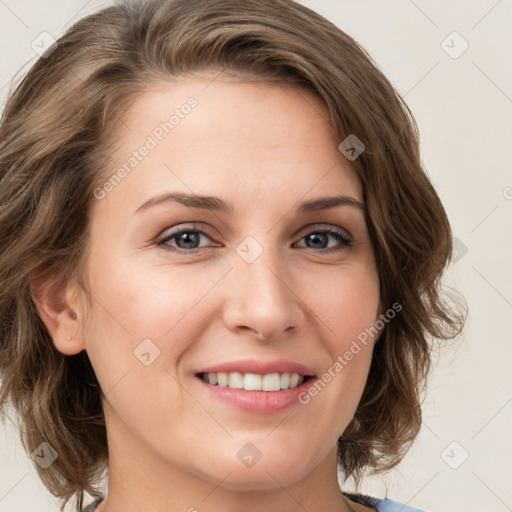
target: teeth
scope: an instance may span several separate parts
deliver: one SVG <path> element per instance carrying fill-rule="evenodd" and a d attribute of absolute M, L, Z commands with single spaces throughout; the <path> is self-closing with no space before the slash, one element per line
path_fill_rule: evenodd
<path fill-rule="evenodd" d="M 248 373 L 244 375 L 243 382 L 243 388 L 246 390 L 261 390 L 262 388 L 262 379 L 261 375 Z"/>
<path fill-rule="evenodd" d="M 297 373 L 275 373 L 263 375 L 248 373 L 243 374 L 239 372 L 219 372 L 217 373 L 204 373 L 202 377 L 204 381 L 212 385 L 216 385 L 222 387 L 228 387 L 236 389 L 244 389 L 250 391 L 278 391 L 284 389 L 289 389 L 297 387 L 304 382 L 305 377 Z"/>
<path fill-rule="evenodd" d="M 231 388 L 242 389 L 243 387 L 243 376 L 241 373 L 237 372 L 232 372 L 228 374 L 228 386 Z"/>
<path fill-rule="evenodd" d="M 262 377 L 262 391 L 278 391 L 281 389 L 280 382 L 280 376 L 277 372 L 272 374 L 267 374 Z"/>
<path fill-rule="evenodd" d="M 228 384 L 228 374 L 226 373 L 220 372 L 218 373 L 217 374 L 217 385 L 219 385 L 221 387 L 226 387 Z"/>

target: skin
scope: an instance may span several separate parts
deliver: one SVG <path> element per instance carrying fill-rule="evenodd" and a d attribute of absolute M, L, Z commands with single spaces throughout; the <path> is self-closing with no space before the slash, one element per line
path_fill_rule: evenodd
<path fill-rule="evenodd" d="M 295 211 L 298 202 L 323 196 L 346 195 L 363 202 L 363 189 L 352 165 L 338 149 L 339 140 L 328 121 L 328 112 L 319 99 L 307 91 L 265 83 L 234 82 L 221 76 L 213 80 L 204 76 L 156 84 L 134 101 L 124 118 L 125 127 L 117 134 L 119 144 L 105 172 L 108 177 L 117 170 L 171 112 L 193 95 L 199 103 L 115 188 L 91 205 L 91 240 L 86 260 L 87 293 L 72 279 L 58 290 L 42 289 L 37 306 L 58 350 L 68 355 L 86 350 L 102 388 L 110 456 L 108 497 L 97 509 L 106 512 L 145 510 L 149 512 L 205 510 L 209 512 L 335 510 L 340 512 L 376 510 L 349 502 L 340 492 L 336 470 L 336 441 L 353 417 L 368 375 L 374 340 L 367 344 L 307 405 L 297 404 L 282 412 L 264 415 L 242 411 L 210 398 L 194 375 L 201 366 L 250 357 L 267 360 L 286 358 L 306 364 L 319 376 L 347 351 L 358 334 L 379 319 L 379 279 L 363 211 L 348 205 L 299 215 Z M 234 206 L 234 214 L 190 208 L 175 202 L 165 202 L 134 213 L 145 201 L 168 190 L 220 197 Z M 192 227 L 206 232 L 190 250 L 175 237 L 162 246 L 157 243 L 175 227 Z M 264 252 L 250 265 L 235 250 L 248 235 L 255 239 Z M 337 226 L 351 235 L 354 244 L 349 249 L 332 234 L 315 245 L 308 235 Z M 144 339 L 149 339 L 161 350 L 159 356 L 147 367 L 133 353 Z M 255 465 L 248 469 L 235 454 L 250 441 L 263 455 Z M 87 316 L 87 297 L 92 297 Z"/>

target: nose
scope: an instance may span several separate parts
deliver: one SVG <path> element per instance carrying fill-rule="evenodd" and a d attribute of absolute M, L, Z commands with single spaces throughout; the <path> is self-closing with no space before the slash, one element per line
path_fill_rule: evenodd
<path fill-rule="evenodd" d="M 223 314 L 225 324 L 230 330 L 248 333 L 261 341 L 272 340 L 288 335 L 303 324 L 305 316 L 305 304 L 292 273 L 286 266 L 286 262 L 274 251 L 266 249 L 251 264 L 235 253 L 233 260 L 233 267 L 229 275 Z"/>

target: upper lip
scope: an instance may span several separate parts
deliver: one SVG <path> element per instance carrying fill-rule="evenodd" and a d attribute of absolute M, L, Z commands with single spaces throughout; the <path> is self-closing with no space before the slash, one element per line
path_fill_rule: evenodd
<path fill-rule="evenodd" d="M 195 373 L 214 373 L 223 372 L 228 373 L 233 372 L 261 374 L 262 375 L 274 373 L 297 373 L 306 376 L 315 376 L 315 372 L 309 367 L 300 363 L 285 359 L 281 359 L 268 361 L 257 359 L 246 359 L 244 360 L 232 361 L 220 363 L 200 369 Z"/>

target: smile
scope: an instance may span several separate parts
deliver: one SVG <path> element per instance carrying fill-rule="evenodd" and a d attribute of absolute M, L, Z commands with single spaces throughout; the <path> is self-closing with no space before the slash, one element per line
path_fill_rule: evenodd
<path fill-rule="evenodd" d="M 230 372 L 202 372 L 195 375 L 195 380 L 208 396 L 214 399 L 217 403 L 226 405 L 247 413 L 260 414 L 273 414 L 285 411 L 291 407 L 305 407 L 299 399 L 300 395 L 307 392 L 308 388 L 316 382 L 315 376 L 307 376 L 296 373 L 274 373 L 261 375 L 252 373 Z"/>
<path fill-rule="evenodd" d="M 282 372 L 284 373 L 271 373 L 262 375 L 253 373 L 229 372 L 204 372 L 197 375 L 204 381 L 214 386 L 227 387 L 234 389 L 243 389 L 249 391 L 265 391 L 274 392 L 287 389 L 293 389 L 299 386 L 310 377 L 296 373 Z"/>

